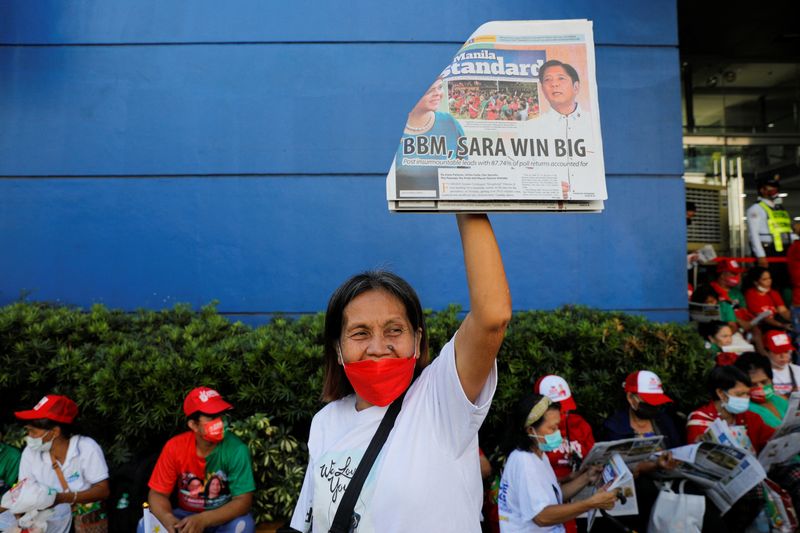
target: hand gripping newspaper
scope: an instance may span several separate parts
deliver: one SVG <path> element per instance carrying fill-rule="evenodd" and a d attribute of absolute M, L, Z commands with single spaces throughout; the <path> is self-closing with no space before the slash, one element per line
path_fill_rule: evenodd
<path fill-rule="evenodd" d="M 485 23 L 474 32 L 411 110 L 386 181 L 389 211 L 425 212 L 492 211 L 536 211 L 601 212 L 607 198 L 596 80 L 592 22 L 587 20 L 563 20 L 559 21 L 510 21 Z"/>
<path fill-rule="evenodd" d="M 676 469 L 662 472 L 662 478 L 688 478 L 704 488 L 707 495 L 723 514 L 738 500 L 766 478 L 766 472 L 754 456 L 737 446 L 710 442 L 703 442 L 676 448 L 669 451 L 677 462 Z"/>
<path fill-rule="evenodd" d="M 663 435 L 654 437 L 623 439 L 621 440 L 595 443 L 591 450 L 582 463 L 582 467 L 601 464 L 604 466 L 601 478 L 595 486 L 589 486 L 580 491 L 572 500 L 580 501 L 589 497 L 600 488 L 607 490 L 613 490 L 619 488 L 626 502 L 619 501 L 607 514 L 613 516 L 624 516 L 635 515 L 639 512 L 637 503 L 634 479 L 629 467 L 642 461 L 650 459 L 654 454 L 662 449 Z M 596 509 L 581 516 L 587 518 L 587 525 L 590 530 L 596 516 Z"/>

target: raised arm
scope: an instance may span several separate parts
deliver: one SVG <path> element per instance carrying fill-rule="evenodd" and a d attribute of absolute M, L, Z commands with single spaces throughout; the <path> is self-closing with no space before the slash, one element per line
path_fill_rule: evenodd
<path fill-rule="evenodd" d="M 512 313 L 510 293 L 499 249 L 487 215 L 459 214 L 457 220 L 461 237 L 470 301 L 470 310 L 461 325 L 455 339 L 456 365 L 462 387 L 469 400 L 473 402 L 477 399 L 493 366 Z"/>

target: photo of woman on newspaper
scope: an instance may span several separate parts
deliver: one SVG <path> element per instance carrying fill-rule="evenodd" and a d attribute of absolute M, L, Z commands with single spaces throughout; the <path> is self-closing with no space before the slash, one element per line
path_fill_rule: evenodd
<path fill-rule="evenodd" d="M 448 113 L 439 111 L 443 96 L 443 80 L 439 77 L 420 99 L 409 114 L 402 138 L 396 154 L 395 169 L 398 190 L 429 191 L 429 197 L 436 197 L 438 186 L 438 165 L 430 162 L 457 159 L 457 139 L 464 136 L 464 131 L 459 122 Z"/>

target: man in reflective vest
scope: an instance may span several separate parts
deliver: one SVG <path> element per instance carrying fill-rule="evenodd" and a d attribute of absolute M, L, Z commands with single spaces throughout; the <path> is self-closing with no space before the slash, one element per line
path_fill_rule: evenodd
<path fill-rule="evenodd" d="M 788 286 L 789 282 L 785 263 L 774 263 L 768 264 L 767 257 L 785 257 L 792 240 L 796 238 L 792 231 L 792 221 L 787 211 L 782 208 L 779 202 L 778 197 L 780 190 L 780 175 L 776 175 L 760 177 L 757 182 L 758 194 L 758 201 L 747 210 L 747 223 L 752 253 L 756 258 L 759 266 L 769 267 L 773 276 L 774 284 L 777 288 L 782 289 Z"/>

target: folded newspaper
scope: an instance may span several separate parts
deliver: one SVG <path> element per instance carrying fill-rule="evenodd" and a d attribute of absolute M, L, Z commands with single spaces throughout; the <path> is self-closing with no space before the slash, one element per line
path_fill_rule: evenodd
<path fill-rule="evenodd" d="M 608 462 L 604 466 L 601 477 L 596 487 L 592 487 L 585 497 L 589 497 L 598 490 L 613 491 L 619 489 L 626 502 L 617 501 L 612 509 L 606 512 L 612 516 L 629 516 L 638 514 L 638 507 L 636 495 L 634 478 L 620 454 L 613 454 Z M 591 531 L 598 509 L 593 509 L 587 513 L 587 529 Z M 579 496 L 584 495 L 584 490 L 574 500 L 580 500 Z"/>
<path fill-rule="evenodd" d="M 620 456 L 625 463 L 630 464 L 634 464 L 651 458 L 653 454 L 663 449 L 664 436 L 652 436 L 654 437 L 633 438 L 614 441 L 600 442 L 595 443 L 588 455 L 584 459 L 581 465 L 607 464 L 615 454 Z"/>
<path fill-rule="evenodd" d="M 397 212 L 530 211 L 561 212 L 602 212 L 607 197 L 596 81 L 592 23 L 587 20 L 511 21 L 483 23 L 471 36 L 411 110 L 386 181 L 388 208 Z"/>
<path fill-rule="evenodd" d="M 684 446 L 670 450 L 673 458 L 677 460 L 678 466 L 673 470 L 662 471 L 661 476 L 665 478 L 688 478 L 704 488 L 709 499 L 724 513 L 745 494 L 766 478 L 766 472 L 759 462 L 749 453 L 735 446 L 706 442 Z"/>

